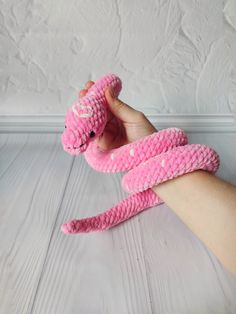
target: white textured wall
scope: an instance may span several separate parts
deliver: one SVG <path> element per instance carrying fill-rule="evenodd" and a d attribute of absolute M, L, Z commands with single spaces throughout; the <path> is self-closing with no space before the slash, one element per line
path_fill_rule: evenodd
<path fill-rule="evenodd" d="M 94 80 L 108 72 L 116 73 L 122 78 L 124 86 L 120 98 L 146 113 L 223 113 L 236 112 L 236 0 L 165 0 L 101 0 L 97 1 L 75 0 L 0 0 L 0 80 L 1 84 L 0 95 L 0 114 L 65 113 L 77 95 L 78 91 L 88 79 Z"/>

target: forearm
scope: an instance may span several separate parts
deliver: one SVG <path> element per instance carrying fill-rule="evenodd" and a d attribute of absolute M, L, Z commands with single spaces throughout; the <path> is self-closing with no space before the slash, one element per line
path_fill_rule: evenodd
<path fill-rule="evenodd" d="M 236 277 L 236 187 L 205 171 L 199 170 L 165 182 L 154 187 L 153 189 L 161 198 L 180 218 L 218 258 Z"/>

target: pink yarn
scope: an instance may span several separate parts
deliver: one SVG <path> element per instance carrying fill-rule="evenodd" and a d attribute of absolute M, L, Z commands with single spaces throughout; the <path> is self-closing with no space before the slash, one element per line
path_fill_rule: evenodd
<path fill-rule="evenodd" d="M 101 151 L 94 140 L 101 135 L 107 123 L 107 102 L 105 96 L 105 91 L 108 86 L 112 86 L 117 97 L 120 93 L 122 85 L 121 81 L 115 74 L 109 74 L 102 77 L 89 89 L 87 94 L 76 102 L 73 105 L 68 111 L 65 120 L 65 130 L 61 138 L 64 150 L 72 155 L 78 155 L 83 152 L 88 164 L 97 171 L 106 172 L 117 172 L 131 170 L 122 178 L 122 187 L 131 195 L 115 206 L 98 215 L 88 218 L 71 220 L 61 226 L 61 230 L 65 233 L 80 233 L 106 230 L 137 214 L 147 208 L 163 203 L 159 196 L 151 190 L 152 187 L 166 181 L 190 172 L 200 169 L 214 173 L 218 170 L 220 162 L 218 154 L 211 148 L 205 145 L 197 144 L 188 145 L 188 140 L 184 131 L 178 128 L 172 128 L 164 129 L 119 148 L 108 151 Z"/>

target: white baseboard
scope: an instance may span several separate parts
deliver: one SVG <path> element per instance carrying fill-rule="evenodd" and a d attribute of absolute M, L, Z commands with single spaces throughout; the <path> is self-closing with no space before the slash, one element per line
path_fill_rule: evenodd
<path fill-rule="evenodd" d="M 179 127 L 187 132 L 202 133 L 236 133 L 236 122 L 233 114 L 154 114 L 146 114 L 149 120 L 159 129 L 171 127 Z M 0 115 L 0 133 L 62 133 L 64 129 L 64 122 L 65 116 L 61 114 L 50 115 L 44 114 L 37 114 L 33 115 Z"/>

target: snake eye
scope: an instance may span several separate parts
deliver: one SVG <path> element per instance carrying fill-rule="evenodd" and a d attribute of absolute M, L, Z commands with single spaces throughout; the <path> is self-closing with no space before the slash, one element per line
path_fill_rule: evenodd
<path fill-rule="evenodd" d="M 95 133 L 96 132 L 92 131 L 89 133 L 89 137 L 92 138 L 95 136 Z"/>

